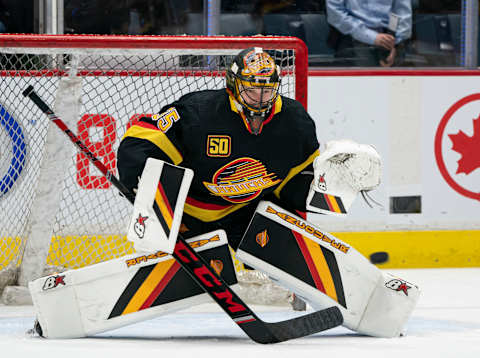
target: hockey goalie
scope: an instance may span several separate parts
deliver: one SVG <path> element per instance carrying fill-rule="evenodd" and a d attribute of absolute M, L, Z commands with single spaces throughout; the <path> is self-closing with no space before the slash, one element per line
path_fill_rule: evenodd
<path fill-rule="evenodd" d="M 38 317 L 37 331 L 47 338 L 84 337 L 208 301 L 207 297 L 171 256 L 179 234 L 209 263 L 228 285 L 235 287 L 236 277 L 228 246 L 236 251 L 237 258 L 265 274 L 306 301 L 316 310 L 337 307 L 343 316 L 343 325 L 359 333 L 381 337 L 395 337 L 401 334 L 418 298 L 419 289 L 413 284 L 381 272 L 352 247 L 304 219 L 306 210 L 329 215 L 346 215 L 358 193 L 376 188 L 381 181 L 381 158 L 373 147 L 346 140 L 329 143 L 321 155 L 313 121 L 300 103 L 279 94 L 280 68 L 268 53 L 259 48 L 250 48 L 240 52 L 226 69 L 226 89 L 193 92 L 162 108 L 157 116 L 141 118 L 128 129 L 119 147 L 117 164 L 121 182 L 136 194 L 134 209 L 128 228 L 128 239 L 134 243 L 137 254 L 84 268 L 36 280 L 29 285 Z"/>

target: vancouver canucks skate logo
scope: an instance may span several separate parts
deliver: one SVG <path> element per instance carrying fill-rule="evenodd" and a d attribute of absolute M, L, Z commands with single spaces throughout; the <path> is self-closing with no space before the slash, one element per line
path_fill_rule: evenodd
<path fill-rule="evenodd" d="M 138 238 L 142 239 L 144 236 L 146 227 L 145 226 L 145 222 L 148 218 L 148 216 L 142 216 L 139 212 L 139 215 L 134 225 L 134 230 Z"/>
<path fill-rule="evenodd" d="M 228 201 L 234 203 L 243 203 L 254 199 L 259 196 L 264 189 L 271 187 L 280 182 L 274 173 L 268 173 L 265 167 L 260 161 L 248 157 L 244 157 L 232 161 L 217 170 L 212 179 L 212 182 L 202 182 L 210 193 L 216 196 L 219 196 Z"/>

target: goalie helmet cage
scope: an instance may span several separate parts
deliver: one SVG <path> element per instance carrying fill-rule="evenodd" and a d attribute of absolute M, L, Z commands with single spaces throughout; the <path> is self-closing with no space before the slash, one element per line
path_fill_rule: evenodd
<path fill-rule="evenodd" d="M 87 159 L 73 148 L 32 103 L 20 94 L 29 85 L 33 85 L 38 93 L 101 160 L 112 172 L 116 173 L 116 151 L 120 141 L 131 122 L 143 115 L 152 115 L 184 94 L 198 90 L 224 88 L 224 68 L 238 52 L 249 47 L 261 47 L 269 52 L 281 68 L 282 78 L 280 94 L 297 99 L 306 107 L 308 58 L 306 46 L 300 39 L 289 37 L 106 36 L 92 35 L 0 35 L 0 233 L 0 291 L 7 285 L 18 284 L 24 286 L 30 281 L 42 276 L 45 267 L 78 268 L 135 252 L 132 246 L 125 238 L 131 207 Z"/>

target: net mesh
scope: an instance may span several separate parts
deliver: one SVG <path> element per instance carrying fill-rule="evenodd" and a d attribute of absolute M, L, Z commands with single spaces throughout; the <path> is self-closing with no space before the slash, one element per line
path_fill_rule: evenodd
<path fill-rule="evenodd" d="M 0 274 L 20 265 L 25 247 L 33 200 L 38 200 L 40 168 L 47 144 L 48 119 L 33 103 L 20 94 L 27 87 L 32 84 L 39 96 L 54 109 L 58 103 L 60 82 L 75 79 L 81 83 L 79 113 L 73 113 L 74 121 L 67 124 L 103 162 L 116 175 L 116 149 L 130 122 L 139 116 L 155 114 L 165 105 L 192 91 L 224 88 L 224 67 L 240 49 L 207 51 L 164 50 L 133 51 L 128 49 L 87 49 L 19 48 L 0 48 L 0 169 Z M 88 160 L 69 143 L 61 149 L 69 153 L 65 171 L 53 174 L 63 176 L 60 202 L 48 208 L 54 217 L 53 229 L 50 233 L 50 247 L 45 265 L 69 268 L 81 267 L 135 252 L 125 237 L 131 207 Z M 295 99 L 295 60 L 293 50 L 268 50 L 281 67 L 283 72 L 280 93 Z M 65 135 L 58 129 L 58 136 Z"/>

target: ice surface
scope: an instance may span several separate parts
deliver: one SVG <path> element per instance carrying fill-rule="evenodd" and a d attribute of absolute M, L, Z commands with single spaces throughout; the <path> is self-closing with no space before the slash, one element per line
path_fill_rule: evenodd
<path fill-rule="evenodd" d="M 387 270 L 420 286 L 423 293 L 407 327 L 406 337 L 384 339 L 361 336 L 342 327 L 307 337 L 273 345 L 261 345 L 253 342 L 214 304 L 207 304 L 89 338 L 72 340 L 48 340 L 24 334 L 33 325 L 34 311 L 31 306 L 21 307 L 0 306 L 0 351 L 2 357 L 79 357 L 86 358 L 101 357 L 130 358 L 150 355 L 156 357 L 196 357 L 289 358 L 315 357 L 319 358 L 408 357 L 437 358 L 451 357 L 460 358 L 480 357 L 480 268 L 466 269 L 431 269 Z M 252 306 L 258 315 L 267 321 L 281 320 L 300 314 L 281 307 L 270 308 L 263 306 Z"/>

